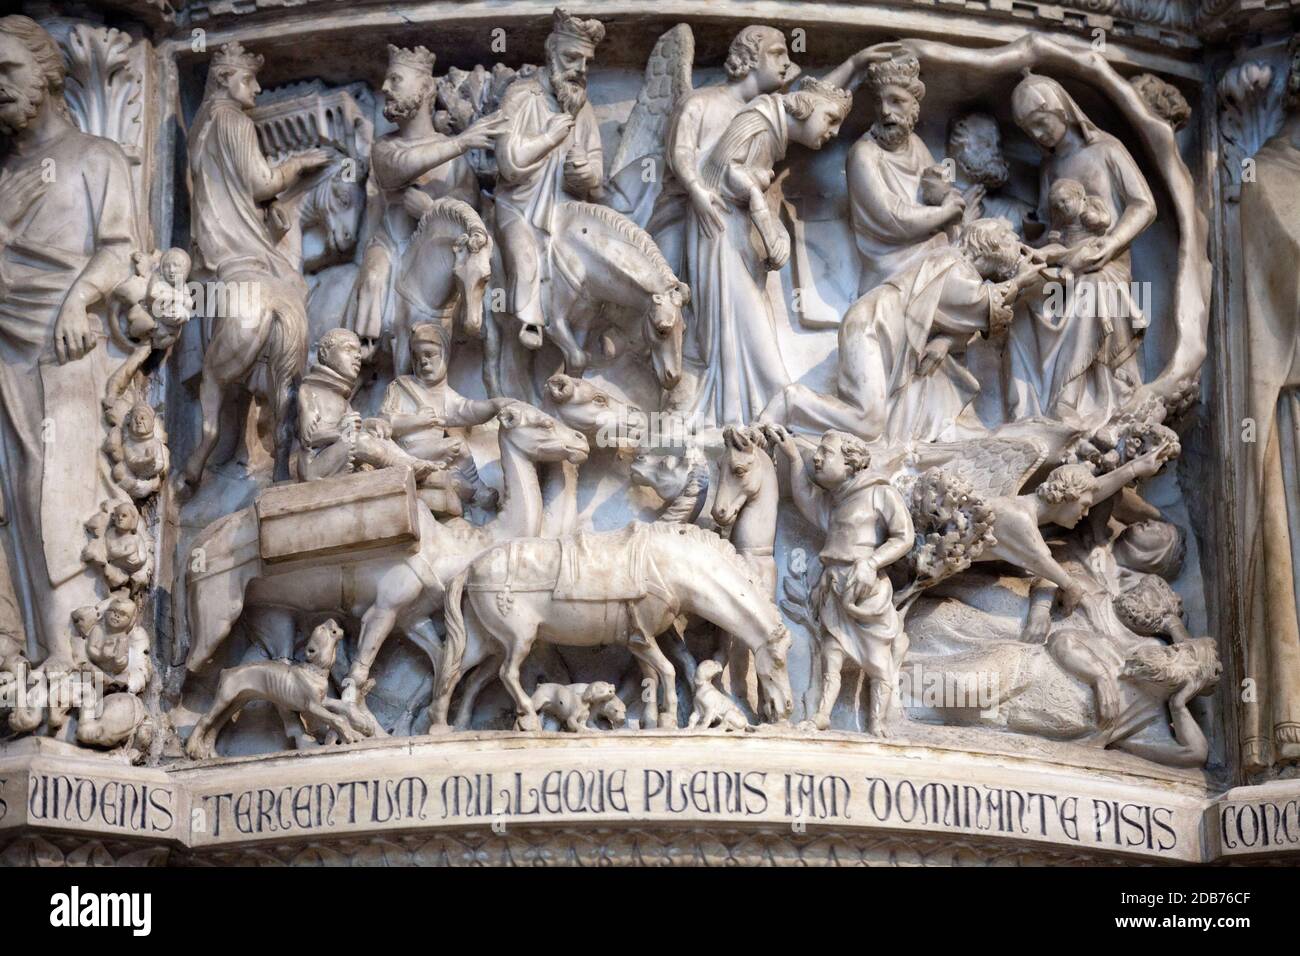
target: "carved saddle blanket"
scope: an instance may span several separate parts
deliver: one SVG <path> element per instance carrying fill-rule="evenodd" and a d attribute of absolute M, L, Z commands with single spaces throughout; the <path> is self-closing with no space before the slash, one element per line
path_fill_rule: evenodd
<path fill-rule="evenodd" d="M 648 573 L 646 551 L 648 531 L 631 524 L 617 531 L 597 533 L 582 532 L 559 539 L 534 538 L 513 540 L 492 549 L 472 564 L 466 586 L 470 591 L 551 591 L 556 599 L 582 601 L 623 601 L 640 599 L 647 594 Z"/>

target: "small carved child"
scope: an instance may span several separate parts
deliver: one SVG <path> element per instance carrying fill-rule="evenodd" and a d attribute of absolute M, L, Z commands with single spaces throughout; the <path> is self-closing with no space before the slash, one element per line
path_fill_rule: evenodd
<path fill-rule="evenodd" d="M 1072 179 L 1062 178 L 1054 181 L 1049 191 L 1050 230 L 1047 235 L 1047 244 L 1041 249 L 1049 263 L 1057 260 L 1072 248 L 1089 239 L 1106 233 L 1111 225 L 1110 212 L 1100 197 L 1089 195 L 1082 183 Z"/>
<path fill-rule="evenodd" d="M 114 289 L 114 296 L 128 306 L 127 319 L 129 337 L 141 341 L 150 336 L 169 339 L 164 343 L 154 343 L 161 347 L 170 345 L 179 329 L 190 317 L 186 285 L 191 265 L 190 257 L 184 250 L 173 248 L 164 253 L 137 253 L 132 256 L 134 274 Z M 155 335 L 155 331 L 160 325 L 163 330 Z"/>
<path fill-rule="evenodd" d="M 106 685 L 120 687 L 132 694 L 138 694 L 144 690 L 152 674 L 148 633 L 137 621 L 137 605 L 129 598 L 113 598 L 108 604 L 101 619 L 91 627 L 85 643 L 87 662 L 103 674 Z"/>
<path fill-rule="evenodd" d="M 362 345 L 357 335 L 349 329 L 335 328 L 325 333 L 317 345 L 317 361 L 303 378 L 298 395 L 298 434 L 297 467 L 299 480 L 312 481 L 367 469 L 405 465 L 413 470 L 417 482 L 424 480 L 439 465 L 411 456 L 392 439 L 392 427 L 384 418 L 363 419 L 351 404 L 362 366 Z"/>
<path fill-rule="evenodd" d="M 101 511 L 86 524 L 91 540 L 81 554 L 83 561 L 101 569 L 109 588 L 115 590 L 128 586 L 134 594 L 149 588 L 153 572 L 152 548 L 141 528 L 141 515 L 132 502 L 105 502 L 101 507 Z"/>
<path fill-rule="evenodd" d="M 144 500 L 158 491 L 169 467 L 169 453 L 166 443 L 166 433 L 154 409 L 146 402 L 140 401 L 133 404 L 125 420 L 111 429 L 106 450 L 114 464 L 111 476 L 120 488 L 136 501 Z"/>

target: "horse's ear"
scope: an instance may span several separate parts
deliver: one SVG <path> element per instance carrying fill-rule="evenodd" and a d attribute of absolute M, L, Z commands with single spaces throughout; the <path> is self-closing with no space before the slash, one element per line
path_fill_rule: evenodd
<path fill-rule="evenodd" d="M 747 451 L 753 446 L 749 430 L 742 426 L 726 425 L 723 434 L 725 443 L 734 450 Z"/>

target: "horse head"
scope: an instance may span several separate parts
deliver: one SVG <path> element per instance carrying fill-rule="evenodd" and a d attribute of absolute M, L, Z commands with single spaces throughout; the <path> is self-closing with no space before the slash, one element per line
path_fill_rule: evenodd
<path fill-rule="evenodd" d="M 584 435 L 535 407 L 523 402 L 513 401 L 499 411 L 497 417 L 500 427 L 500 442 L 517 450 L 528 459 L 535 462 L 555 462 L 566 461 L 572 464 L 580 464 L 586 461 L 589 453 L 589 443 Z"/>
<path fill-rule="evenodd" d="M 664 391 L 672 390 L 680 381 L 682 373 L 682 349 L 684 330 L 683 307 L 691 302 L 689 285 L 675 279 L 670 286 L 652 295 L 652 308 L 645 313 L 642 326 L 644 339 L 650 354 L 655 376 Z"/>
<path fill-rule="evenodd" d="M 743 508 L 762 491 L 764 482 L 774 474 L 774 466 L 767 452 L 768 442 L 759 428 L 729 425 L 724 428 L 724 454 L 719 465 L 719 480 L 712 511 L 714 522 L 722 529 L 734 524 Z"/>
<path fill-rule="evenodd" d="M 364 179 L 356 174 L 356 161 L 346 157 L 341 157 L 317 172 L 301 179 L 277 199 L 271 210 L 271 226 L 282 250 L 300 263 L 304 271 L 311 272 L 350 260 L 358 239 L 366 203 Z"/>
<path fill-rule="evenodd" d="M 406 210 L 418 219 L 419 223 L 411 241 L 413 247 L 426 241 L 448 243 L 452 259 L 450 271 L 464 306 L 463 326 L 469 333 L 477 335 L 481 333 L 483 300 L 491 274 L 492 242 L 486 227 L 473 207 L 463 201 L 449 197 L 433 200 L 420 190 L 408 189 L 404 203 Z M 435 308 L 442 304 L 430 302 L 428 306 Z M 430 263 L 424 263 L 422 268 L 429 270 Z"/>
<path fill-rule="evenodd" d="M 559 373 L 548 379 L 544 391 L 548 406 L 553 409 L 561 421 L 602 445 L 623 448 L 634 447 L 639 444 L 645 429 L 645 415 L 641 409 L 602 390 L 586 380 Z"/>

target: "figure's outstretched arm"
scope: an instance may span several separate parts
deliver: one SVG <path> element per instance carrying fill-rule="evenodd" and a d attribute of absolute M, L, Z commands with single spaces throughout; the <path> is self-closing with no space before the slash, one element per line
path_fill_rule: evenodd
<path fill-rule="evenodd" d="M 851 92 L 862 83 L 868 64 L 889 59 L 904 48 L 895 40 L 874 45 L 857 52 L 823 77 L 824 81 Z"/>
<path fill-rule="evenodd" d="M 485 149 L 492 145 L 494 138 L 503 132 L 508 124 L 508 118 L 500 113 L 493 113 L 477 121 L 460 134 L 429 142 L 407 144 L 394 141 L 385 148 L 372 150 L 372 170 L 378 183 L 386 189 L 394 189 L 408 186 L 425 173 L 454 159 L 473 149 Z"/>
<path fill-rule="evenodd" d="M 829 515 L 829 503 L 826 495 L 809 477 L 806 466 L 793 437 L 784 427 L 775 423 L 762 426 L 769 441 L 773 443 L 787 459 L 792 497 L 800 511 L 807 520 L 822 529 L 826 528 Z"/>

